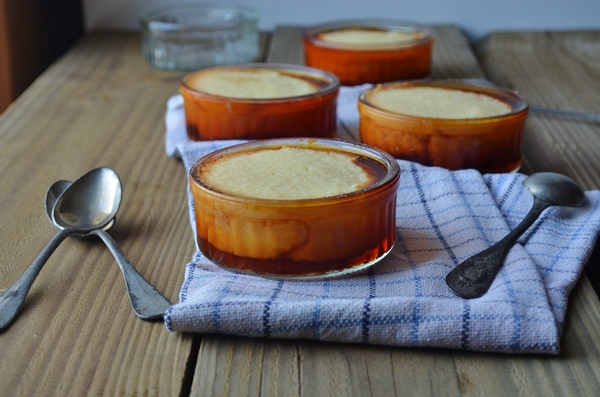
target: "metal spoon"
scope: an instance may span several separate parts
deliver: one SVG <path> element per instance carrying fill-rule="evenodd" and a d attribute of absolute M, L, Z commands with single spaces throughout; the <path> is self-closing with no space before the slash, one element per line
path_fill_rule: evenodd
<path fill-rule="evenodd" d="M 85 238 L 91 235 L 95 235 L 101 238 L 105 243 L 115 258 L 120 268 L 126 283 L 129 298 L 133 309 L 137 316 L 145 320 L 155 320 L 162 319 L 164 313 L 172 304 L 163 296 L 138 273 L 114 240 L 106 231 L 113 226 L 115 220 L 114 218 L 101 230 L 93 230 L 88 233 L 74 233 L 70 235 L 73 237 Z M 72 182 L 68 181 L 56 181 L 49 189 L 46 195 L 45 205 L 46 213 L 51 221 L 57 228 L 62 229 L 69 226 L 62 221 L 62 217 L 56 218 L 54 215 L 57 201 L 61 198 L 63 193 L 71 186 Z M 115 176 L 118 181 L 118 177 L 115 172 Z"/>
<path fill-rule="evenodd" d="M 73 182 L 65 180 L 59 180 L 51 185 L 46 194 L 45 199 L 45 206 L 46 214 L 50 222 L 54 223 L 52 216 L 52 212 L 55 204 L 58 199 L 67 188 L 72 185 Z M 117 217 L 114 217 L 109 224 L 106 225 L 103 229 L 107 231 L 114 226 L 115 221 Z M 87 238 L 91 236 L 88 234 L 73 233 L 70 237 Z"/>
<path fill-rule="evenodd" d="M 72 203 L 71 207 L 64 204 L 64 212 L 57 212 L 57 217 L 85 219 L 78 227 L 68 227 L 58 232 L 20 278 L 0 296 L 0 331 L 4 329 L 13 321 L 22 305 L 30 288 L 43 266 L 62 241 L 68 236 L 74 233 L 86 233 L 96 229 L 100 229 L 109 224 L 116 214 L 120 205 L 121 195 L 120 183 L 110 172 L 102 168 L 93 171 L 85 175 L 73 184 L 69 192 L 65 192 L 63 203 Z"/>
<path fill-rule="evenodd" d="M 459 296 L 468 299 L 480 297 L 487 292 L 504 260 L 506 255 L 512 246 L 518 239 L 535 221 L 548 206 L 564 206 L 573 207 L 580 206 L 583 202 L 585 195 L 581 188 L 570 178 L 556 173 L 537 173 L 530 176 L 523 181 L 523 185 L 530 191 L 534 198 L 533 207 L 519 225 L 501 240 L 495 244 L 460 264 L 447 275 L 446 282 L 450 289 Z"/>

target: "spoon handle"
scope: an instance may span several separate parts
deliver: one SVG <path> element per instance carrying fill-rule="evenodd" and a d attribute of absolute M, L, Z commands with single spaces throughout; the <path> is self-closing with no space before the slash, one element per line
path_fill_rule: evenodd
<path fill-rule="evenodd" d="M 90 232 L 101 238 L 107 246 L 115 258 L 119 266 L 124 277 L 131 305 L 134 311 L 138 317 L 144 320 L 155 320 L 162 319 L 165 312 L 172 304 L 140 275 L 130 262 L 114 240 L 106 231 L 97 229 Z"/>
<path fill-rule="evenodd" d="M 19 310 L 23 304 L 30 288 L 44 265 L 56 249 L 65 238 L 76 231 L 75 229 L 65 228 L 55 235 L 29 267 L 15 283 L 0 296 L 0 332 L 8 327 L 15 318 Z"/>
<path fill-rule="evenodd" d="M 519 225 L 509 233 L 501 240 L 490 247 L 471 257 L 460 264 L 446 275 L 446 282 L 449 288 L 458 296 L 468 299 L 477 298 L 485 294 L 491 285 L 504 261 L 505 256 L 521 235 L 532 225 L 542 212 L 550 205 L 542 200 L 534 197 L 534 202 L 532 207 L 529 212 Z"/>

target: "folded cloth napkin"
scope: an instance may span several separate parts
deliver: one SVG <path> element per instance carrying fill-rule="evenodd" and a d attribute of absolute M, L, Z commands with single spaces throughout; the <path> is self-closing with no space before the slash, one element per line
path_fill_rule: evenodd
<path fill-rule="evenodd" d="M 465 259 L 496 242 L 520 222 L 532 206 L 533 198 L 521 183 L 526 176 L 518 173 L 483 175 L 474 170 L 450 171 L 399 160 L 401 172 L 397 203 L 397 238 L 393 250 L 384 260 L 364 273 L 344 278 L 315 281 L 281 281 L 229 272 L 218 267 L 198 251 L 187 266 L 179 301 L 165 313 L 165 324 L 169 331 L 229 334 L 269 338 L 302 338 L 329 341 L 404 346 L 435 347 L 513 353 L 558 353 L 568 297 L 592 251 L 600 228 L 599 191 L 588 191 L 583 206 L 577 208 L 549 207 L 510 251 L 503 266 L 489 291 L 481 298 L 466 300 L 455 296 L 444 283 L 446 274 Z M 215 150 L 241 141 L 192 142 L 187 139 L 181 97 L 175 96 L 168 100 L 166 118 L 166 151 L 170 156 L 182 158 L 186 172 L 198 158 Z M 358 126 L 357 96 L 364 87 L 342 87 L 338 102 L 338 137 L 356 139 Z M 189 203 L 191 227 L 195 227 L 191 195 Z"/>

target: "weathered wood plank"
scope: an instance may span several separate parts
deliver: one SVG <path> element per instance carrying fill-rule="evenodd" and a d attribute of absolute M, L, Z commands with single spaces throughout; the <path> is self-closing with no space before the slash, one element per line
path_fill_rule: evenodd
<path fill-rule="evenodd" d="M 41 76 L 0 118 L 0 239 L 1 243 L 0 288 L 6 288 L 17 279 L 56 232 L 44 215 L 43 202 L 46 190 L 54 180 L 73 179 L 98 166 L 111 166 L 119 173 L 124 187 L 124 197 L 112 235 L 139 271 L 171 300 L 176 301 L 184 273 L 184 265 L 195 251 L 187 214 L 185 180 L 181 164 L 164 153 L 164 112 L 166 99 L 176 92 L 180 74 L 154 70 L 142 59 L 140 37 L 134 33 L 102 33 L 89 35 Z M 58 395 L 158 395 L 180 395 L 192 344 L 193 336 L 168 333 L 161 322 L 153 323 L 140 321 L 131 310 L 122 277 L 109 251 L 98 239 L 80 240 L 72 238 L 65 241 L 51 258 L 34 284 L 21 314 L 10 327 L 0 335 L 0 385 L 13 396 Z"/>
<path fill-rule="evenodd" d="M 585 112 L 600 113 L 600 32 L 595 31 L 559 32 L 517 32 L 495 33 L 491 35 L 478 46 L 477 54 L 489 79 L 498 84 L 517 91 L 525 97 L 531 105 Z M 587 189 L 600 189 L 600 123 L 530 112 L 525 136 L 524 153 L 530 168 L 526 171 L 552 171 L 566 174 L 580 183 Z"/>

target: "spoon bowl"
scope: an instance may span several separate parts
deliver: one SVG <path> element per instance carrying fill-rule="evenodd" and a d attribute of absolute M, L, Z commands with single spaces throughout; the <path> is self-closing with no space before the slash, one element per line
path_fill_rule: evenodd
<path fill-rule="evenodd" d="M 115 171 L 107 167 L 102 167 L 87 173 L 72 184 L 58 197 L 52 211 L 52 221 L 62 229 L 73 228 L 88 232 L 97 229 L 102 229 L 112 221 L 118 211 L 122 197 L 122 186 L 119 178 Z"/>
<path fill-rule="evenodd" d="M 497 243 L 464 261 L 447 274 L 446 281 L 448 287 L 457 295 L 463 298 L 470 299 L 479 297 L 486 293 L 503 263 L 505 257 L 510 249 L 518 239 L 535 221 L 544 210 L 551 206 L 564 206 L 573 207 L 580 206 L 585 198 L 585 193 L 575 182 L 566 176 L 554 173 L 547 172 L 532 174 L 523 181 L 523 186 L 533 195 L 534 201 L 532 208 L 519 225 Z"/>
<path fill-rule="evenodd" d="M 73 182 L 65 180 L 59 180 L 52 184 L 48 190 L 46 194 L 45 201 L 45 206 L 46 214 L 50 222 L 54 224 L 54 220 L 52 216 L 53 210 L 57 200 L 63 193 L 67 188 L 71 186 Z M 71 237 L 84 238 L 88 238 L 92 236 L 91 234 L 82 234 L 76 232 L 70 235 Z M 107 231 L 112 228 L 116 220 L 116 215 L 110 222 L 102 229 Z"/>
<path fill-rule="evenodd" d="M 560 174 L 547 172 L 532 174 L 523 181 L 523 186 L 530 191 L 532 195 L 552 206 L 559 206 L 576 207 L 581 205 L 584 199 L 585 195 L 583 191 L 572 179 Z"/>

